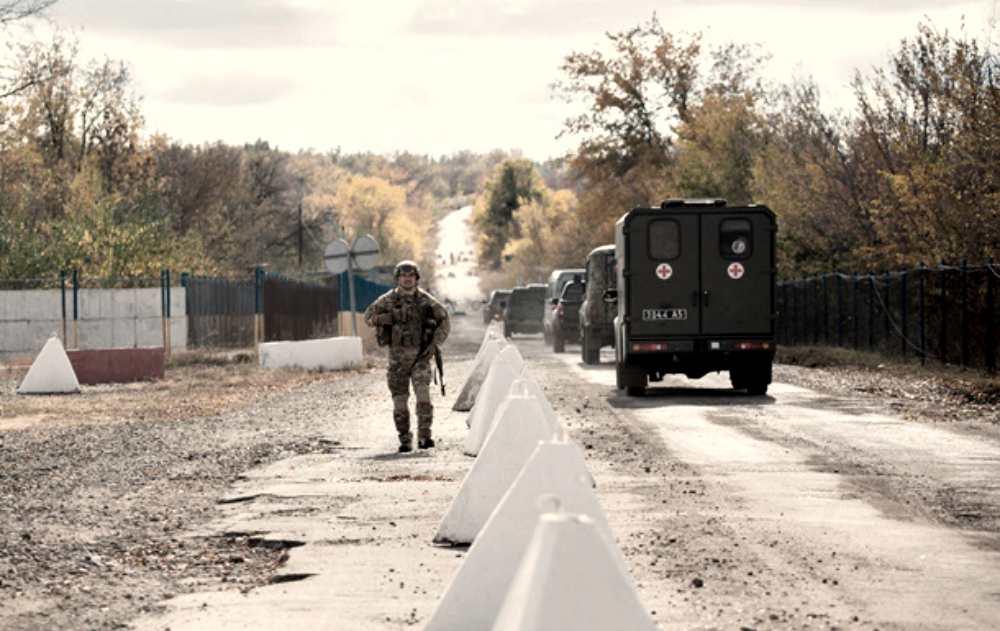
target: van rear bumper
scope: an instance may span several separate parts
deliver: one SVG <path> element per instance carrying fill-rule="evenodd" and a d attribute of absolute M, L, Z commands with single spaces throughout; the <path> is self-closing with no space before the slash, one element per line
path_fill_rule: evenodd
<path fill-rule="evenodd" d="M 625 353 L 625 365 L 656 378 L 665 374 L 684 374 L 696 379 L 711 372 L 730 370 L 736 367 L 754 367 L 772 363 L 775 353 L 774 338 L 748 338 L 727 340 L 693 339 L 680 340 L 664 339 L 629 340 Z"/>

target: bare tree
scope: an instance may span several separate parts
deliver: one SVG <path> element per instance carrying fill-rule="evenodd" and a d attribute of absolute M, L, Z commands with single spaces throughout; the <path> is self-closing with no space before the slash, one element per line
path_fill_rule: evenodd
<path fill-rule="evenodd" d="M 55 4 L 59 0 L 1 0 L 0 5 L 0 31 L 9 31 L 14 24 L 29 18 L 42 16 L 47 9 Z M 16 77 L 14 72 L 5 64 L 0 74 L 0 99 L 4 99 L 18 94 L 40 81 L 43 77 Z M 7 45 L 9 49 L 17 49 L 8 42 Z"/>
<path fill-rule="evenodd" d="M 0 3 L 0 26 L 6 27 L 14 22 L 30 17 L 40 15 L 48 8 L 55 4 L 59 0 L 7 0 L 4 2 Z"/>

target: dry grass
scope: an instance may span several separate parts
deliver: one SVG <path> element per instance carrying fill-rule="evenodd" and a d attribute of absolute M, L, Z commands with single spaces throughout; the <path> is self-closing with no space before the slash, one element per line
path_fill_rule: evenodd
<path fill-rule="evenodd" d="M 916 359 L 908 361 L 867 352 L 833 347 L 811 346 L 779 346 L 776 361 L 780 363 L 811 368 L 823 368 L 874 373 L 903 379 L 916 384 L 932 384 L 938 389 L 969 403 L 988 404 L 1000 404 L 1000 375 L 990 375 L 983 371 L 930 362 L 922 367 Z"/>
<path fill-rule="evenodd" d="M 340 378 L 346 373 L 324 373 L 299 370 L 275 370 L 258 368 L 251 351 L 221 352 L 197 351 L 174 355 L 168 363 L 164 379 L 137 383 L 82 386 L 80 395 L 19 396 L 13 393 L 17 384 L 27 370 L 26 366 L 15 367 L 0 375 L 0 430 L 26 428 L 42 422 L 45 426 L 144 421 L 161 421 L 211 416 L 248 407 L 264 399 L 290 391 L 313 382 Z"/>

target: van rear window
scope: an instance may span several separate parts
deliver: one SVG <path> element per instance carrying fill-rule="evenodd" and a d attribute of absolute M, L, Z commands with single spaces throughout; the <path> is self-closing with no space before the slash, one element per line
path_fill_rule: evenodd
<path fill-rule="evenodd" d="M 680 231 L 678 221 L 671 219 L 658 219 L 650 222 L 648 232 L 648 244 L 649 258 L 656 260 L 671 260 L 677 258 L 680 254 L 681 245 L 680 240 Z"/>
<path fill-rule="evenodd" d="M 720 226 L 720 253 L 723 258 L 730 260 L 745 260 L 751 256 L 753 247 L 752 234 L 752 226 L 750 220 L 745 218 L 729 218 L 722 220 Z"/>

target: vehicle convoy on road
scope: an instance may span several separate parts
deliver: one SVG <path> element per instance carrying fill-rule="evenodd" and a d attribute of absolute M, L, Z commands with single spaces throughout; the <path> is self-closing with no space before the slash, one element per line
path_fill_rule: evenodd
<path fill-rule="evenodd" d="M 498 317 L 502 317 L 512 290 L 506 289 L 497 289 L 492 291 L 489 298 L 484 304 L 482 313 L 483 317 L 483 323 L 486 324 Z"/>
<path fill-rule="evenodd" d="M 580 307 L 583 301 L 586 286 L 580 281 L 570 281 L 564 285 L 562 293 L 553 310 L 553 317 L 551 327 L 552 350 L 557 353 L 564 352 L 566 342 L 576 342 L 579 338 L 580 326 L 579 321 Z"/>
<path fill-rule="evenodd" d="M 607 295 L 618 302 L 614 325 L 616 340 L 616 383 L 630 395 L 642 395 L 649 381 L 659 381 L 667 374 L 681 374 L 698 379 L 710 372 L 728 370 L 733 388 L 764 395 L 771 381 L 775 344 L 775 215 L 768 207 L 757 205 L 728 207 L 725 200 L 667 200 L 658 208 L 636 208 L 622 216 L 616 223 L 615 255 L 618 262 L 616 289 Z"/>
<path fill-rule="evenodd" d="M 541 333 L 543 329 L 543 313 L 545 309 L 545 298 L 546 286 L 541 284 L 531 284 L 527 286 L 515 287 L 509 297 L 503 317 L 504 321 L 503 331 L 505 338 L 517 333 L 525 333 L 530 334 Z"/>
<path fill-rule="evenodd" d="M 552 324 L 554 316 L 554 312 L 565 285 L 572 280 L 582 280 L 586 271 L 582 268 L 554 269 L 550 274 L 546 286 L 545 301 L 546 305 L 543 320 L 543 336 L 546 344 L 550 344 L 552 340 Z"/>
<path fill-rule="evenodd" d="M 605 291 L 616 286 L 615 267 L 615 245 L 609 244 L 594 249 L 588 254 L 586 263 L 584 300 L 579 311 L 580 340 L 582 361 L 586 364 L 598 364 L 600 359 L 600 348 L 604 346 L 614 346 L 614 318 L 616 314 L 615 304 L 604 299 Z"/>

